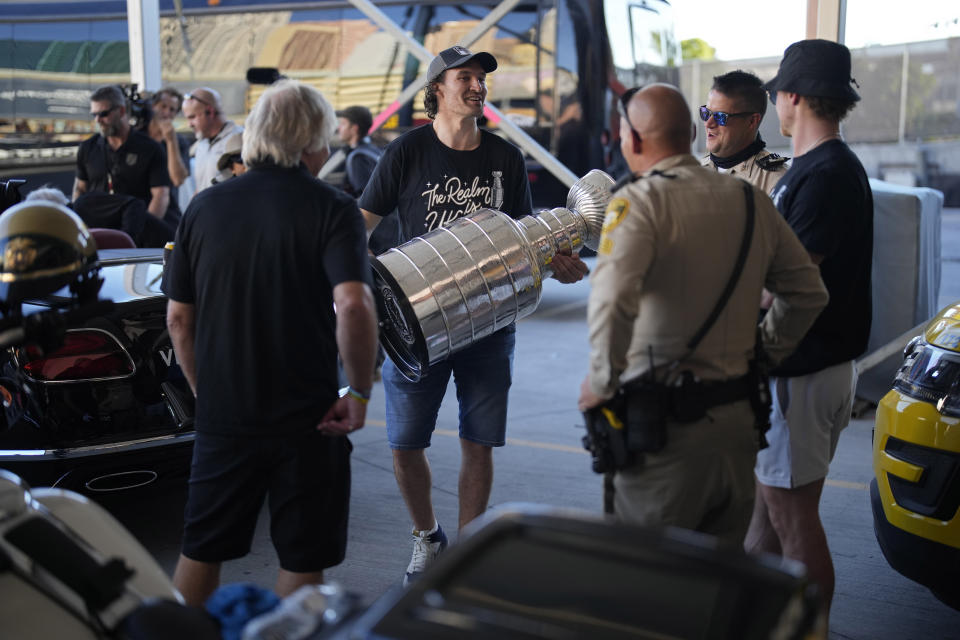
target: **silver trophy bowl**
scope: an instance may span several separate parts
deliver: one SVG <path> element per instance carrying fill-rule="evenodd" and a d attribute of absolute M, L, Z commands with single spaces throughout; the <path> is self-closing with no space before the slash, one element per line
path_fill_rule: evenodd
<path fill-rule="evenodd" d="M 585 246 L 595 251 L 599 243 L 606 207 L 611 197 L 612 177 L 599 170 L 592 170 L 573 185 L 568 194 L 566 207 L 543 211 L 515 220 L 500 211 L 483 209 L 372 258 L 375 295 L 377 302 L 381 344 L 400 372 L 411 381 L 418 381 L 431 365 L 532 313 L 541 301 L 542 281 L 552 275 L 550 264 L 559 250 L 577 253 Z"/>

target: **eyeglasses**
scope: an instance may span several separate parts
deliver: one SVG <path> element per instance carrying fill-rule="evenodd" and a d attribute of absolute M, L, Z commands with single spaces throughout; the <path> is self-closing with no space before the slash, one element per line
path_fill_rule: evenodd
<path fill-rule="evenodd" d="M 208 106 L 213 107 L 214 105 L 210 102 L 193 94 L 187 93 L 184 96 L 184 100 L 191 99 L 201 103 Z"/>
<path fill-rule="evenodd" d="M 640 87 L 634 87 L 624 91 L 619 98 L 617 107 L 619 115 L 629 121 L 627 114 L 627 110 L 629 103 L 632 98 L 640 89 Z"/>
<path fill-rule="evenodd" d="M 768 91 L 768 96 L 771 103 L 771 104 L 776 105 L 777 96 L 777 92 L 775 91 Z"/>
<path fill-rule="evenodd" d="M 719 126 L 726 126 L 727 124 L 728 118 L 753 115 L 754 112 L 747 112 L 731 113 L 720 111 L 713 111 L 703 105 L 699 107 L 700 119 L 706 123 L 712 115 Z"/>
<path fill-rule="evenodd" d="M 109 108 L 96 112 L 90 114 L 91 118 L 95 119 L 99 119 L 107 117 L 113 111 L 118 108 L 118 105 L 114 105 Z"/>
<path fill-rule="evenodd" d="M 619 114 L 627 123 L 633 132 L 639 139 L 640 135 L 631 122 L 627 112 L 629 103 L 632 97 L 642 88 L 638 86 L 626 90 L 619 98 L 617 109 Z"/>

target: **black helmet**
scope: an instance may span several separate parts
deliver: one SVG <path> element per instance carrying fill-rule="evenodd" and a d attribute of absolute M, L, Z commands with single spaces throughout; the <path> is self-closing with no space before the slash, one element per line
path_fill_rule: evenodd
<path fill-rule="evenodd" d="M 72 211 L 65 206 L 51 202 L 34 200 L 21 203 L 6 210 L 0 217 L 0 301 L 11 308 L 28 298 L 48 295 L 67 285 L 71 285 L 71 290 L 84 301 L 92 296 L 95 299 L 102 281 L 98 277 L 96 244 L 83 221 Z"/>

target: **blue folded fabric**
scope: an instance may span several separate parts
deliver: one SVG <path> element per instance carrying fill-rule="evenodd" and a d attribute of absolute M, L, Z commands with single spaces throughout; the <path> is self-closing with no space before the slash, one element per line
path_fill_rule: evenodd
<path fill-rule="evenodd" d="M 274 609 L 280 602 L 280 598 L 272 591 L 250 583 L 238 583 L 221 586 L 210 596 L 205 605 L 207 612 L 219 621 L 223 640 L 240 640 L 243 629 L 250 620 Z"/>

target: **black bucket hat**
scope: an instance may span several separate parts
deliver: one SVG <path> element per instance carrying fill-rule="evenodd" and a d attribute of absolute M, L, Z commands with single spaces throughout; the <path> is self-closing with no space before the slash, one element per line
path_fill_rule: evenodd
<path fill-rule="evenodd" d="M 855 102 L 861 99 L 850 83 L 857 83 L 851 76 L 851 57 L 849 49 L 845 46 L 831 41 L 819 39 L 811 39 L 793 43 L 786 49 L 777 74 L 773 79 L 764 84 L 764 89 L 773 94 L 779 91 L 786 91 L 806 96 L 842 99 Z"/>
<path fill-rule="evenodd" d="M 474 53 L 464 47 L 454 46 L 440 52 L 431 62 L 428 68 L 428 82 L 432 82 L 445 71 L 449 69 L 462 67 L 474 60 L 478 62 L 487 74 L 497 69 L 498 63 L 492 54 L 485 52 Z"/>

